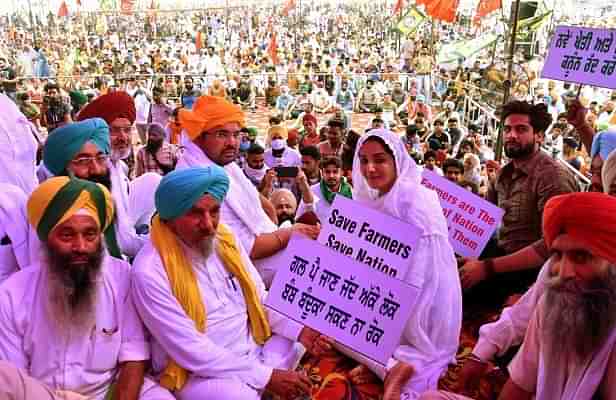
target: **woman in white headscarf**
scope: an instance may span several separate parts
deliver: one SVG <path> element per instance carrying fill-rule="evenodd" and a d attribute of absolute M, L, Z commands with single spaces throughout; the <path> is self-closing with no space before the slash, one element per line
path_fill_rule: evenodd
<path fill-rule="evenodd" d="M 419 297 L 408 320 L 399 344 L 384 372 L 374 370 L 385 379 L 385 400 L 415 399 L 424 391 L 436 388 L 439 379 L 450 363 L 454 363 L 458 346 L 462 315 L 462 303 L 461 288 L 454 253 L 448 239 L 448 229 L 436 193 L 422 186 L 420 171 L 405 149 L 404 145 L 398 136 L 387 130 L 372 130 L 359 139 L 353 165 L 354 199 L 367 206 L 403 220 L 420 228 L 423 232 L 413 252 L 407 274 L 403 279 L 407 282 L 421 288 Z"/>

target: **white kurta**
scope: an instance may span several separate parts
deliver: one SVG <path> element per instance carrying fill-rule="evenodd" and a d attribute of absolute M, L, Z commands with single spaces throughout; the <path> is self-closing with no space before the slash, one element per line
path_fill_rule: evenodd
<path fill-rule="evenodd" d="M 233 162 L 223 166 L 230 180 L 229 191 L 221 206 L 221 222 L 227 225 L 236 236 L 243 247 L 249 254 L 252 249 L 257 236 L 264 233 L 270 233 L 276 231 L 277 227 L 269 218 L 261 206 L 259 194 L 257 190 L 237 164 Z M 184 153 L 177 163 L 176 169 L 195 167 L 204 167 L 214 164 L 203 152 L 198 146 L 191 141 L 186 141 Z M 260 264 L 264 264 L 266 260 L 260 260 L 256 268 L 260 268 Z"/>
<path fill-rule="evenodd" d="M 616 328 L 612 330 L 605 342 L 590 356 L 582 363 L 573 356 L 572 349 L 559 349 L 560 357 L 557 366 L 552 362 L 555 358 L 551 356 L 546 358 L 547 344 L 543 341 L 544 335 L 542 325 L 546 306 L 544 301 L 540 301 L 537 306 L 530 320 L 522 346 L 509 366 L 510 378 L 514 383 L 525 391 L 531 393 L 535 393 L 535 400 L 591 400 L 595 398 L 610 399 L 616 398 L 616 387 L 613 382 L 616 377 Z"/>
<path fill-rule="evenodd" d="M 28 196 L 37 185 L 38 181 L 36 174 L 36 155 L 38 144 L 34 136 L 34 129 L 32 125 L 19 110 L 14 102 L 4 94 L 0 94 L 0 108 L 2 112 L 0 116 L 0 182 L 12 184 L 22 189 Z"/>
<path fill-rule="evenodd" d="M 195 273 L 207 316 L 205 333 L 200 333 L 193 322 L 186 314 L 172 292 L 162 260 L 152 244 L 148 242 L 135 260 L 132 272 L 132 289 L 136 307 L 152 336 L 152 365 L 155 374 L 161 374 L 171 357 L 181 366 L 192 373 L 185 387 L 178 394 L 181 399 L 240 399 L 259 398 L 258 394 L 268 383 L 274 367 L 291 368 L 299 359 L 302 351 L 292 342 L 298 339 L 302 326 L 269 310 L 268 315 L 274 335 L 264 346 L 257 346 L 250 331 L 246 304 L 238 281 L 229 274 L 214 250 L 207 262 L 203 257 L 184 247 Z M 260 297 L 264 301 L 267 293 L 260 277 L 244 250 L 240 247 L 242 260 L 254 282 Z"/>
<path fill-rule="evenodd" d="M 398 136 L 386 130 L 372 130 L 361 138 L 358 143 L 353 165 L 354 199 L 364 205 L 400 219 L 421 229 L 422 233 L 412 253 L 407 274 L 401 279 L 421 289 L 403 332 L 400 342 L 387 366 L 388 371 L 399 361 L 410 364 L 415 371 L 404 388 L 402 398 L 415 399 L 424 391 L 436 389 L 438 381 L 450 363 L 454 363 L 458 346 L 462 315 L 462 298 L 460 281 L 453 249 L 449 243 L 447 225 L 436 194 L 420 184 L 420 172 Z M 390 191 L 382 195 L 371 189 L 361 173 L 359 153 L 365 140 L 374 136 L 381 138 L 394 154 L 397 178 Z M 382 377 L 385 371 L 373 368 Z"/>
<path fill-rule="evenodd" d="M 313 195 L 314 202 L 311 204 L 304 203 L 303 199 L 301 199 L 297 211 L 296 215 L 299 217 L 305 213 L 311 211 L 315 213 L 321 222 L 321 224 L 325 224 L 330 214 L 331 204 L 324 200 L 321 192 L 320 183 L 318 183 L 311 186 L 310 189 Z"/>
<path fill-rule="evenodd" d="M 112 187 L 111 191 L 115 206 L 116 212 L 116 217 L 114 226 L 119 247 L 122 253 L 129 257 L 135 257 L 148 238 L 148 235 L 139 235 L 136 231 L 136 226 L 139 221 L 143 221 L 145 216 L 151 216 L 154 212 L 155 208 L 154 203 L 154 195 L 159 183 L 162 178 L 159 174 L 147 173 L 137 178 L 131 182 L 127 176 L 125 169 L 126 167 L 122 161 L 110 162 L 110 172 Z"/>
<path fill-rule="evenodd" d="M 521 344 L 523 340 L 530 320 L 541 296 L 545 293 L 547 281 L 549 277 L 551 262 L 548 258 L 538 276 L 537 280 L 513 306 L 505 308 L 497 321 L 482 326 L 479 331 L 480 337 L 473 350 L 473 354 L 486 361 L 493 360 L 495 355 L 502 356 L 512 347 Z"/>
<path fill-rule="evenodd" d="M 10 243 L 0 243 L 0 283 L 7 279 L 10 275 L 21 269 L 26 267 L 38 260 L 40 256 L 40 243 L 34 230 L 28 222 L 26 214 L 26 209 L 27 197 L 20 188 L 6 183 L 0 183 L 0 240 L 10 241 Z"/>
<path fill-rule="evenodd" d="M 48 295 L 48 272 L 46 264 L 37 264 L 16 273 L 0 287 L 0 358 L 24 370 L 32 377 L 54 389 L 74 391 L 98 400 L 103 399 L 114 380 L 121 362 L 148 360 L 150 352 L 143 326 L 135 310 L 130 293 L 129 264 L 111 257 L 105 257 L 100 276 L 95 325 L 84 332 L 77 332 L 67 327 L 64 338 L 57 334 L 57 329 L 49 317 L 47 309 Z M 152 381 L 147 380 L 142 389 L 142 393 L 158 389 Z"/>

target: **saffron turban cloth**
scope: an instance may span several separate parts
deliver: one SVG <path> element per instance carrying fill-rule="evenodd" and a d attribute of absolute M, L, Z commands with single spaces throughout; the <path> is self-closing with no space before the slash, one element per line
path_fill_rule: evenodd
<path fill-rule="evenodd" d="M 178 116 L 181 125 L 190 139 L 193 140 L 200 136 L 205 131 L 233 122 L 238 123 L 241 127 L 245 127 L 245 117 L 244 113 L 239 106 L 233 104 L 222 97 L 214 96 L 201 96 L 196 101 L 191 110 L 185 109 L 180 109 Z"/>
<path fill-rule="evenodd" d="M 161 218 L 165 220 L 173 219 L 181 216 L 187 213 L 198 200 L 205 194 L 209 194 L 215 198 L 219 203 L 222 203 L 229 189 L 230 181 L 224 169 L 216 165 L 212 165 L 207 167 L 196 167 L 173 171 L 163 177 L 155 193 L 155 202 L 156 208 Z"/>
<path fill-rule="evenodd" d="M 77 121 L 98 117 L 104 119 L 110 126 L 114 120 L 121 118 L 126 118 L 133 124 L 136 118 L 136 110 L 134 100 L 128 93 L 121 91 L 115 91 L 97 98 L 82 109 L 77 116 Z"/>
<path fill-rule="evenodd" d="M 595 157 L 598 153 L 601 157 L 601 159 L 605 161 L 613 150 L 616 149 L 616 130 L 611 131 L 605 131 L 597 133 L 593 138 L 590 155 L 591 159 Z"/>
<path fill-rule="evenodd" d="M 46 168 L 54 175 L 62 175 L 68 164 L 73 158 L 87 142 L 94 143 L 104 154 L 109 154 L 110 150 L 110 143 L 109 128 L 106 122 L 99 118 L 93 118 L 84 121 L 68 124 L 56 129 L 50 134 L 45 143 L 43 150 L 43 162 Z"/>
<path fill-rule="evenodd" d="M 586 248 L 595 255 L 604 258 L 616 266 L 616 198 L 603 193 L 586 192 L 561 195 L 553 197 L 547 202 L 543 212 L 543 228 L 544 238 L 549 249 L 559 235 L 565 233 L 572 237 L 582 248 Z"/>
<path fill-rule="evenodd" d="M 105 239 L 109 253 L 116 257 L 121 257 L 113 229 L 114 209 L 114 204 L 110 193 L 103 185 L 80 179 L 61 176 L 48 179 L 35 189 L 28 200 L 27 207 L 28 220 L 35 229 L 41 241 L 46 241 L 53 229 L 77 214 L 85 212 L 92 217 L 105 235 Z"/>
<path fill-rule="evenodd" d="M 163 263 L 172 292 L 186 314 L 195 324 L 196 329 L 200 332 L 206 332 L 207 314 L 193 268 L 186 256 L 178 238 L 162 219 L 175 218 L 185 214 L 203 194 L 208 193 L 220 202 L 225 198 L 229 184 L 229 180 L 223 168 L 216 166 L 210 166 L 206 168 L 192 168 L 173 171 L 163 178 L 156 192 L 155 199 L 159 215 L 155 216 L 152 223 L 151 240 Z M 251 333 L 256 343 L 262 346 L 271 335 L 271 329 L 263 306 L 261 302 L 254 282 L 245 267 L 238 246 L 232 233 L 224 224 L 219 222 L 216 233 L 216 252 L 227 271 L 239 282 L 246 304 Z M 183 368 L 171 358 L 159 378 L 162 386 L 172 391 L 182 389 L 189 377 L 190 372 Z"/>

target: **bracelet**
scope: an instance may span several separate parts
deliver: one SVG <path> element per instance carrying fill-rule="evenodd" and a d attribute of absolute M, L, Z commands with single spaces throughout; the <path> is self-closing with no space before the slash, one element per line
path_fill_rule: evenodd
<path fill-rule="evenodd" d="M 488 278 L 489 277 L 495 274 L 496 272 L 494 268 L 494 259 L 490 258 L 483 260 L 483 263 L 487 273 Z"/>
<path fill-rule="evenodd" d="M 280 236 L 278 232 L 279 231 L 274 231 L 273 233 L 277 240 L 278 240 L 279 244 L 279 249 L 283 249 L 284 247 L 283 241 Z"/>

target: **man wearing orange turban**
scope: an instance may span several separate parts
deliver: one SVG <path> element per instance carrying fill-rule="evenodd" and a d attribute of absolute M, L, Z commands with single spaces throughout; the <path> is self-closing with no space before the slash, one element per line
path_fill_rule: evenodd
<path fill-rule="evenodd" d="M 275 271 L 267 270 L 267 262 L 260 260 L 270 256 L 285 248 L 293 231 L 299 231 L 316 239 L 318 228 L 297 223 L 292 228 L 278 229 L 275 223 L 275 211 L 267 199 L 263 198 L 244 174 L 241 168 L 234 161 L 238 158 L 240 141 L 240 130 L 245 124 L 244 112 L 237 106 L 220 97 L 204 96 L 196 100 L 192 110 L 181 109 L 179 113 L 179 120 L 186 133 L 191 140 L 186 144 L 184 152 L 176 167 L 178 169 L 193 167 L 205 167 L 215 164 L 224 168 L 230 180 L 229 192 L 221 206 L 222 221 L 236 234 L 240 242 L 249 253 L 252 259 L 261 261 L 255 264 L 267 285 L 270 283 Z"/>

